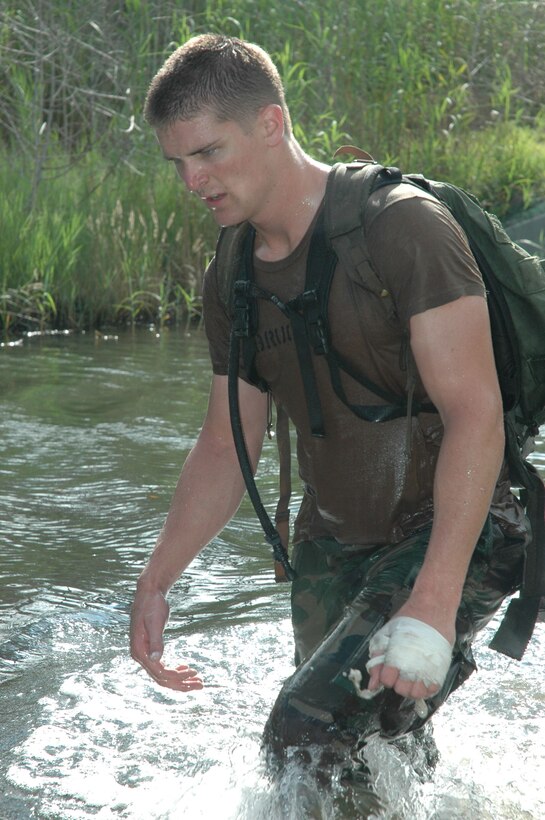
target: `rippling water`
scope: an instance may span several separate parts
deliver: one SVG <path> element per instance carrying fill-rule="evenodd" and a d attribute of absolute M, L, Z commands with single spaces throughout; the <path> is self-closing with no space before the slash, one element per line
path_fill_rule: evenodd
<path fill-rule="evenodd" d="M 274 585 L 266 548 L 247 502 L 236 519 L 195 561 L 171 594 L 171 619 L 167 634 L 167 658 L 192 661 L 209 685 L 201 692 L 183 695 L 158 688 L 128 657 L 128 613 L 135 581 L 162 523 L 181 465 L 197 431 L 208 396 L 208 360 L 202 333 L 137 331 L 107 338 L 92 335 L 35 337 L 17 347 L 0 349 L 0 420 L 4 454 L 0 467 L 0 716 L 0 820 L 112 818 L 219 818 L 223 820 L 272 820 L 305 818 L 298 773 L 273 791 L 259 757 L 260 732 L 280 684 L 290 671 L 292 654 L 287 587 Z M 435 735 L 441 756 L 433 781 L 422 783 L 400 751 L 375 741 L 370 754 L 378 789 L 388 804 L 383 816 L 392 820 L 543 818 L 545 810 L 541 781 L 545 760 L 544 628 L 540 625 L 522 664 L 510 661 L 486 649 L 488 633 L 476 649 L 480 671 L 435 719 Z M 267 503 L 276 497 L 274 446 L 266 444 L 260 482 Z M 545 472 L 545 448 L 542 440 L 535 460 Z M 322 816 L 336 816 L 325 805 Z"/>

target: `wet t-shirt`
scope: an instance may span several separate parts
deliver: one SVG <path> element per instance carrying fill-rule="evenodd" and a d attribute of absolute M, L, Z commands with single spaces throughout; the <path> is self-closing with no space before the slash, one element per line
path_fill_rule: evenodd
<path fill-rule="evenodd" d="M 298 467 L 303 486 L 303 501 L 294 527 L 294 541 L 331 535 L 344 543 L 375 545 L 395 542 L 432 521 L 433 507 L 433 480 L 443 429 L 437 413 L 422 413 L 408 421 L 406 416 L 383 423 L 366 422 L 355 416 L 334 392 L 327 363 L 324 356 L 312 355 L 325 432 L 322 438 L 311 435 L 305 395 L 290 321 L 272 302 L 259 299 L 255 362 L 259 375 L 266 380 L 276 401 L 283 403 L 296 430 Z M 427 400 L 414 365 L 407 365 L 409 322 L 413 315 L 466 296 L 486 296 L 482 279 L 462 230 L 441 204 L 407 186 L 389 186 L 372 195 L 367 209 L 365 227 L 370 265 L 348 270 L 338 261 L 333 278 L 328 306 L 332 347 L 376 384 L 399 396 L 406 395 L 408 376 L 416 377 L 415 400 Z M 296 248 L 286 259 L 267 263 L 254 258 L 255 282 L 285 302 L 304 291 L 307 254 L 314 224 Z M 204 278 L 204 316 L 214 374 L 227 375 L 230 322 L 213 261 Z M 386 403 L 344 374 L 343 385 L 350 403 L 366 405 Z"/>

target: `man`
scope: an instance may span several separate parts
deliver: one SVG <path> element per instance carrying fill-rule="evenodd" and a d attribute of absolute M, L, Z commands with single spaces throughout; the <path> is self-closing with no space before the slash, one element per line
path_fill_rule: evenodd
<path fill-rule="evenodd" d="M 402 394 L 412 377 L 415 399 L 436 409 L 376 425 L 357 418 L 335 395 L 323 357 L 314 357 L 315 375 L 324 416 L 325 437 L 311 436 L 301 372 L 289 324 L 271 301 L 260 301 L 255 365 L 276 400 L 285 406 L 297 430 L 299 469 L 305 492 L 294 530 L 292 608 L 298 668 L 282 689 L 266 727 L 265 744 L 280 761 L 290 747 L 317 746 L 341 761 L 343 752 L 377 730 L 392 738 L 422 727 L 431 714 L 474 669 L 470 641 L 519 583 L 526 536 L 525 520 L 501 471 L 504 451 L 502 407 L 493 356 L 484 286 L 462 231 L 441 205 L 407 185 L 385 187 L 371 196 L 365 219 L 370 275 L 378 276 L 388 298 L 381 300 L 366 287 L 365 272 L 337 264 L 329 298 L 329 325 L 335 346 L 380 386 Z M 164 157 L 173 164 L 188 190 L 200 198 L 220 227 L 249 223 L 254 228 L 253 271 L 256 283 L 285 302 L 303 292 L 306 260 L 314 228 L 322 210 L 331 168 L 309 157 L 294 138 L 280 78 L 268 55 L 255 45 L 218 35 L 195 37 L 175 52 L 153 79 L 146 102 L 146 119 L 155 129 Z M 184 691 L 202 688 L 202 678 L 189 666 L 170 668 L 162 664 L 163 631 L 168 615 L 167 592 L 198 552 L 218 534 L 238 509 L 244 490 L 231 432 L 227 395 L 227 368 L 230 316 L 221 293 L 222 270 L 213 262 L 204 279 L 204 310 L 213 368 L 209 405 L 199 437 L 184 466 L 158 543 L 138 582 L 131 627 L 132 655 L 160 685 Z M 238 381 L 244 438 L 255 469 L 267 424 L 268 396 L 251 383 L 243 367 Z M 363 386 L 347 386 L 358 403 L 378 403 Z"/>

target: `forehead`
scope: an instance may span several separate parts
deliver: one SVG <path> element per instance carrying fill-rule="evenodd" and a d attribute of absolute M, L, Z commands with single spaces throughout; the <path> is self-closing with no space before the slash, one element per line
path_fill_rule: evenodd
<path fill-rule="evenodd" d="M 186 120 L 177 120 L 172 124 L 156 129 L 157 138 L 166 157 L 173 157 L 190 156 L 219 141 L 232 135 L 236 136 L 240 135 L 241 127 L 237 122 L 230 120 L 220 120 L 214 113 L 204 112 Z"/>

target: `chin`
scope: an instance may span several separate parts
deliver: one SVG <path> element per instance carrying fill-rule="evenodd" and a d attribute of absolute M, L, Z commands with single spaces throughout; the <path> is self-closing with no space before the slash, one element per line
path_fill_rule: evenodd
<path fill-rule="evenodd" d="M 227 215 L 213 214 L 215 221 L 219 227 L 224 228 L 240 224 L 243 220 L 231 217 L 230 219 Z"/>

